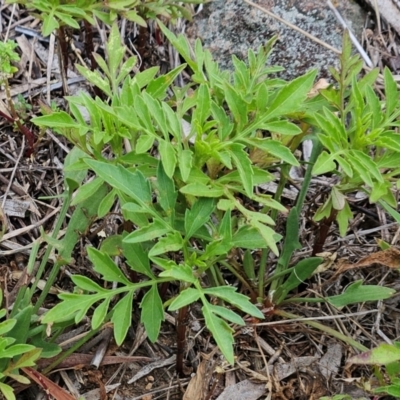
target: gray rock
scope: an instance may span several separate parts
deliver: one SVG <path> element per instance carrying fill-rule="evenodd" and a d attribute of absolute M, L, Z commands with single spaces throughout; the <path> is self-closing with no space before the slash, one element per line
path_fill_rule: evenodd
<path fill-rule="evenodd" d="M 204 6 L 203 10 L 196 16 L 192 25 L 187 31 L 188 37 L 192 39 L 199 37 L 206 48 L 210 49 L 223 70 L 232 68 L 231 56 L 235 55 L 240 59 L 246 59 L 249 47 L 255 50 L 261 45 L 265 44 L 273 35 L 279 35 L 279 39 L 274 48 L 269 60 L 270 65 L 279 65 L 285 68 L 278 76 L 285 79 L 292 79 L 307 72 L 310 68 L 317 68 L 320 72 L 319 77 L 329 77 L 328 66 L 338 65 L 338 58 L 336 54 L 264 13 L 256 8 L 249 5 L 242 0 L 214 0 Z M 324 0 L 255 0 L 256 3 L 321 40 L 340 50 L 341 46 L 343 29 Z M 338 9 L 357 37 L 361 37 L 365 13 L 355 2 L 348 0 L 341 0 Z"/>

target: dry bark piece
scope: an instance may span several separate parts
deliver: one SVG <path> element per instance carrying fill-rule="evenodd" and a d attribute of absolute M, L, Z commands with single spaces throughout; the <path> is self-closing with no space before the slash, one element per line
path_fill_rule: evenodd
<path fill-rule="evenodd" d="M 203 400 L 203 393 L 204 383 L 206 371 L 206 366 L 207 360 L 202 360 L 195 374 L 190 381 L 186 391 L 183 397 L 183 400 Z"/>

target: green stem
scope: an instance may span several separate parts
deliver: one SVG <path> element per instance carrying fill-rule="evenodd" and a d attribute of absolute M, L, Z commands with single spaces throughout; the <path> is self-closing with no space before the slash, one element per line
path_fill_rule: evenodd
<path fill-rule="evenodd" d="M 354 348 L 361 351 L 367 351 L 368 349 L 364 346 L 358 342 L 335 330 L 317 322 L 313 321 L 302 321 L 303 323 L 313 327 L 322 331 L 333 337 L 334 337 L 350 345 Z M 293 319 L 297 319 L 301 318 L 300 316 L 278 309 L 274 311 L 274 315 L 278 315 L 284 318 Z"/>

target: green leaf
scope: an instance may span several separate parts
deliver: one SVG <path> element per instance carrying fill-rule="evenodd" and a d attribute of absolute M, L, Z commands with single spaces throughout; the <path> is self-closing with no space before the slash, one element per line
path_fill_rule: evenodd
<path fill-rule="evenodd" d="M 228 106 L 231 111 L 238 126 L 238 130 L 245 126 L 248 121 L 248 106 L 246 102 L 242 98 L 237 90 L 231 85 L 225 81 L 223 87 L 226 102 L 227 102 Z"/>
<path fill-rule="evenodd" d="M 182 187 L 180 190 L 181 193 L 198 197 L 209 197 L 213 198 L 216 197 L 220 197 L 224 195 L 224 191 L 222 187 L 213 186 L 209 186 L 202 183 L 196 182 L 198 183 L 191 183 L 187 185 Z"/>
<path fill-rule="evenodd" d="M 152 240 L 160 237 L 164 235 L 170 231 L 170 229 L 165 227 L 162 223 L 158 221 L 154 221 L 154 222 L 129 234 L 124 238 L 123 242 L 128 243 L 138 243 Z"/>
<path fill-rule="evenodd" d="M 328 302 L 336 307 L 342 307 L 351 304 L 355 304 L 364 302 L 369 301 L 374 301 L 383 300 L 391 297 L 396 291 L 393 289 L 375 285 L 362 285 L 363 281 L 359 280 L 349 285 L 341 295 L 332 296 L 325 298 Z"/>
<path fill-rule="evenodd" d="M 183 240 L 179 232 L 168 233 L 165 237 L 160 238 L 154 246 L 150 249 L 149 253 L 149 257 L 155 256 L 169 252 L 172 252 L 181 250 L 183 246 Z"/>
<path fill-rule="evenodd" d="M 154 276 L 151 270 L 150 266 L 150 262 L 148 256 L 148 252 L 144 250 L 141 244 L 137 243 L 136 244 L 126 243 L 123 240 L 122 245 L 122 249 L 123 253 L 127 260 L 128 264 L 132 270 L 145 275 L 154 280 Z"/>
<path fill-rule="evenodd" d="M 350 154 L 354 157 L 353 160 L 354 162 L 354 158 L 358 160 L 369 173 L 379 182 L 383 183 L 384 181 L 383 177 L 372 158 L 368 155 L 360 151 L 356 150 L 352 150 Z"/>
<path fill-rule="evenodd" d="M 95 310 L 92 316 L 91 321 L 91 325 L 94 330 L 100 327 L 103 322 L 104 322 L 109 306 L 111 298 L 110 296 L 103 301 L 101 303 Z"/>
<path fill-rule="evenodd" d="M 196 289 L 192 288 L 188 288 L 183 290 L 182 290 L 179 294 L 172 302 L 168 308 L 169 311 L 175 311 L 181 308 L 197 301 L 200 297 L 201 293 Z"/>
<path fill-rule="evenodd" d="M 141 315 L 141 322 L 144 324 L 146 332 L 151 342 L 155 342 L 158 337 L 162 321 L 164 321 L 164 314 L 162 302 L 156 285 L 153 285 L 144 296 L 140 306 L 142 310 Z"/>
<path fill-rule="evenodd" d="M 132 290 L 127 293 L 116 305 L 113 310 L 113 314 L 111 320 L 114 325 L 114 334 L 115 340 L 118 346 L 121 346 L 126 336 L 132 320 L 132 304 L 134 291 Z"/>
<path fill-rule="evenodd" d="M 87 81 L 98 88 L 108 96 L 112 97 L 112 92 L 109 81 L 108 80 L 101 77 L 98 71 L 92 71 L 89 69 L 78 64 L 76 64 L 76 67 L 78 71 L 81 75 L 87 79 Z"/>
<path fill-rule="evenodd" d="M 344 206 L 342 210 L 339 211 L 336 217 L 336 219 L 337 223 L 338 223 L 340 236 L 343 237 L 346 235 L 349 223 L 349 222 L 353 217 L 353 213 L 352 215 L 351 209 L 347 201 L 346 201 Z"/>
<path fill-rule="evenodd" d="M 247 154 L 244 150 L 244 146 L 237 143 L 230 145 L 229 151 L 234 161 L 239 172 L 240 177 L 247 196 L 251 197 L 253 193 L 253 174 L 252 164 Z"/>
<path fill-rule="evenodd" d="M 165 98 L 167 89 L 173 82 L 178 75 L 186 68 L 186 64 L 182 64 L 174 69 L 168 73 L 160 76 L 149 83 L 146 89 L 146 92 L 156 99 L 162 100 Z"/>
<path fill-rule="evenodd" d="M 187 182 L 189 178 L 190 174 L 193 164 L 193 154 L 191 150 L 182 150 L 178 156 L 178 163 L 183 182 Z"/>
<path fill-rule="evenodd" d="M 386 107 L 386 117 L 388 120 L 398 104 L 399 98 L 397 88 L 397 84 L 393 77 L 393 76 L 388 67 L 385 67 L 384 72 L 385 93 Z"/>
<path fill-rule="evenodd" d="M 140 171 L 136 171 L 133 173 L 129 171 L 125 168 L 119 165 L 117 166 L 113 165 L 108 162 L 101 162 L 90 159 L 85 159 L 85 163 L 100 177 L 107 183 L 131 197 L 140 204 L 145 205 L 152 205 L 152 196 L 149 183 Z"/>
<path fill-rule="evenodd" d="M 208 306 L 213 313 L 218 315 L 226 320 L 238 325 L 243 326 L 245 325 L 245 323 L 241 317 L 237 314 L 228 308 L 210 304 L 209 306 Z"/>
<path fill-rule="evenodd" d="M 97 192 L 104 183 L 102 179 L 97 177 L 93 180 L 92 181 L 85 184 L 79 188 L 76 195 L 73 199 L 71 203 L 71 207 L 87 199 Z"/>
<path fill-rule="evenodd" d="M 77 128 L 77 122 L 67 113 L 63 111 L 55 112 L 51 114 L 33 118 L 31 121 L 35 124 L 39 126 L 49 127 L 53 128 Z"/>
<path fill-rule="evenodd" d="M 173 211 L 174 211 L 178 193 L 175 189 L 174 181 L 169 177 L 167 175 L 164 170 L 162 163 L 159 162 L 157 170 L 157 184 L 159 193 L 158 200 L 160 205 L 163 209 L 168 215 L 172 215 Z"/>
<path fill-rule="evenodd" d="M 55 17 L 53 12 L 49 14 L 48 15 L 44 14 L 42 29 L 42 35 L 45 37 L 50 35 L 55 29 L 59 28 L 59 24 Z"/>
<path fill-rule="evenodd" d="M 232 336 L 233 331 L 225 321 L 218 317 L 213 314 L 208 304 L 202 307 L 202 311 L 204 316 L 206 325 L 208 329 L 211 333 L 218 346 L 222 353 L 230 364 L 233 365 L 234 363 L 233 342 L 234 344 L 233 334 Z"/>
<path fill-rule="evenodd" d="M 79 287 L 80 289 L 91 292 L 103 293 L 107 293 L 108 291 L 100 286 L 89 278 L 85 276 L 77 275 L 72 275 L 71 278 L 75 285 Z"/>
<path fill-rule="evenodd" d="M 267 246 L 266 242 L 263 237 L 256 228 L 248 226 L 243 226 L 233 235 L 232 239 L 232 243 L 234 247 L 249 249 L 255 249 L 266 248 Z"/>
<path fill-rule="evenodd" d="M 286 297 L 288 293 L 292 290 L 296 288 L 311 276 L 318 266 L 322 263 L 323 259 L 319 257 L 312 257 L 310 258 L 302 260 L 297 263 L 289 276 L 285 282 L 281 285 L 280 290 L 280 295 L 279 299 L 276 299 L 276 304 L 280 304 Z"/>
<path fill-rule="evenodd" d="M 10 386 L 2 382 L 0 382 L 0 390 L 7 400 L 16 400 L 16 398 L 14 393 L 14 389 Z"/>
<path fill-rule="evenodd" d="M 271 120 L 272 118 L 295 112 L 301 107 L 312 87 L 317 71 L 313 70 L 305 75 L 295 79 L 282 88 L 275 97 L 270 106 L 264 115 L 262 120 Z"/>
<path fill-rule="evenodd" d="M 89 258 L 93 264 L 93 269 L 97 272 L 102 275 L 103 279 L 104 279 L 110 282 L 118 282 L 126 285 L 130 285 L 131 283 L 124 275 L 123 273 L 111 259 L 109 256 L 90 246 L 87 250 Z"/>
<path fill-rule="evenodd" d="M 211 111 L 211 99 L 208 86 L 203 84 L 196 90 L 197 100 L 197 104 L 195 109 L 193 113 L 192 121 L 197 121 L 198 124 L 201 125 L 204 123 L 209 116 Z"/>
<path fill-rule="evenodd" d="M 153 146 L 155 139 L 155 137 L 151 135 L 143 134 L 138 138 L 135 149 L 137 154 L 140 154 L 145 153 Z"/>
<path fill-rule="evenodd" d="M 15 319 L 9 319 L 0 323 L 0 335 L 3 335 L 11 330 L 17 322 L 17 320 Z"/>
<path fill-rule="evenodd" d="M 1 352 L 1 358 L 12 358 L 18 355 L 20 355 L 35 349 L 35 347 L 31 345 L 25 344 L 16 344 L 7 348 Z"/>
<path fill-rule="evenodd" d="M 116 193 L 115 189 L 112 189 L 101 201 L 98 208 L 98 218 L 102 218 L 109 212 L 115 201 Z"/>
<path fill-rule="evenodd" d="M 346 196 L 335 186 L 333 186 L 331 191 L 332 205 L 335 210 L 339 210 L 338 211 L 343 209 L 346 203 Z"/>
<path fill-rule="evenodd" d="M 265 139 L 259 139 L 255 138 L 253 139 L 248 139 L 244 141 L 250 145 L 250 146 L 254 146 L 267 152 L 287 163 L 294 166 L 298 166 L 300 165 L 298 161 L 294 156 L 288 147 L 284 146 L 281 142 L 267 138 Z"/>
<path fill-rule="evenodd" d="M 193 284 L 197 279 L 194 275 L 192 270 L 190 266 L 186 265 L 180 265 L 172 264 L 170 268 L 167 270 L 162 271 L 159 275 L 161 277 L 169 277 L 176 280 L 181 281 L 187 282 Z"/>
<path fill-rule="evenodd" d="M 210 220 L 210 217 L 215 208 L 215 201 L 211 198 L 199 198 L 193 205 L 190 210 L 186 210 L 185 215 L 185 233 L 186 231 L 185 239 L 187 240 L 191 238 L 196 232 L 199 229 Z"/>
<path fill-rule="evenodd" d="M 159 140 L 159 146 L 158 146 L 162 163 L 166 174 L 169 178 L 173 177 L 177 161 L 174 147 L 169 141 L 161 140 L 163 139 Z"/>
<path fill-rule="evenodd" d="M 261 125 L 260 128 L 264 130 L 267 130 L 271 132 L 287 136 L 294 136 L 299 134 L 302 132 L 300 128 L 296 125 L 288 121 L 282 120 L 278 120 L 280 121 L 273 121 L 267 122 Z"/>
<path fill-rule="evenodd" d="M 237 289 L 231 286 L 217 286 L 219 287 L 207 288 L 203 290 L 204 294 L 217 297 L 233 305 L 244 312 L 258 318 L 264 319 L 264 316 L 260 310 L 254 305 L 250 301 L 248 297 L 244 295 L 237 292 Z"/>
<path fill-rule="evenodd" d="M 325 173 L 333 171 L 336 169 L 336 165 L 334 161 L 335 156 L 327 153 L 326 151 L 322 151 L 319 156 L 313 167 L 312 172 L 313 175 L 321 175 Z"/>
<path fill-rule="evenodd" d="M 109 67 L 110 75 L 110 79 L 114 80 L 118 77 L 117 71 L 126 51 L 125 47 L 121 43 L 121 39 L 117 23 L 113 23 L 111 31 L 108 40 L 106 44 L 107 56 L 108 56 L 107 61 Z"/>
<path fill-rule="evenodd" d="M 274 230 L 260 222 L 254 219 L 252 219 L 250 223 L 251 225 L 257 229 L 265 241 L 267 245 L 276 256 L 280 255 L 279 254 L 279 251 L 277 247 L 276 243 L 279 237 Z"/>
<path fill-rule="evenodd" d="M 386 365 L 400 360 L 400 349 L 393 345 L 383 343 L 373 349 L 353 356 L 349 358 L 348 362 L 352 364 L 365 365 Z"/>

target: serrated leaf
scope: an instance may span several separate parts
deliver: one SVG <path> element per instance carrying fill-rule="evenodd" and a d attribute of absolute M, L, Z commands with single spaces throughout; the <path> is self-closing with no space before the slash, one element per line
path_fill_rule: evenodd
<path fill-rule="evenodd" d="M 140 306 L 142 310 L 141 315 L 141 322 L 144 324 L 146 332 L 149 338 L 153 343 L 157 340 L 159 333 L 162 321 L 164 321 L 164 314 L 162 302 L 156 285 L 153 285 L 144 296 Z"/>
<path fill-rule="evenodd" d="M 111 320 L 114 325 L 114 334 L 115 340 L 118 346 L 121 346 L 127 334 L 129 328 L 131 324 L 132 316 L 132 306 L 134 290 L 131 290 L 117 303 L 113 310 L 113 314 Z"/>
<path fill-rule="evenodd" d="M 93 269 L 97 272 L 102 275 L 103 279 L 104 279 L 110 282 L 118 282 L 126 285 L 130 285 L 131 283 L 124 275 L 123 273 L 111 259 L 109 256 L 90 246 L 87 250 L 89 259 L 93 264 Z"/>

